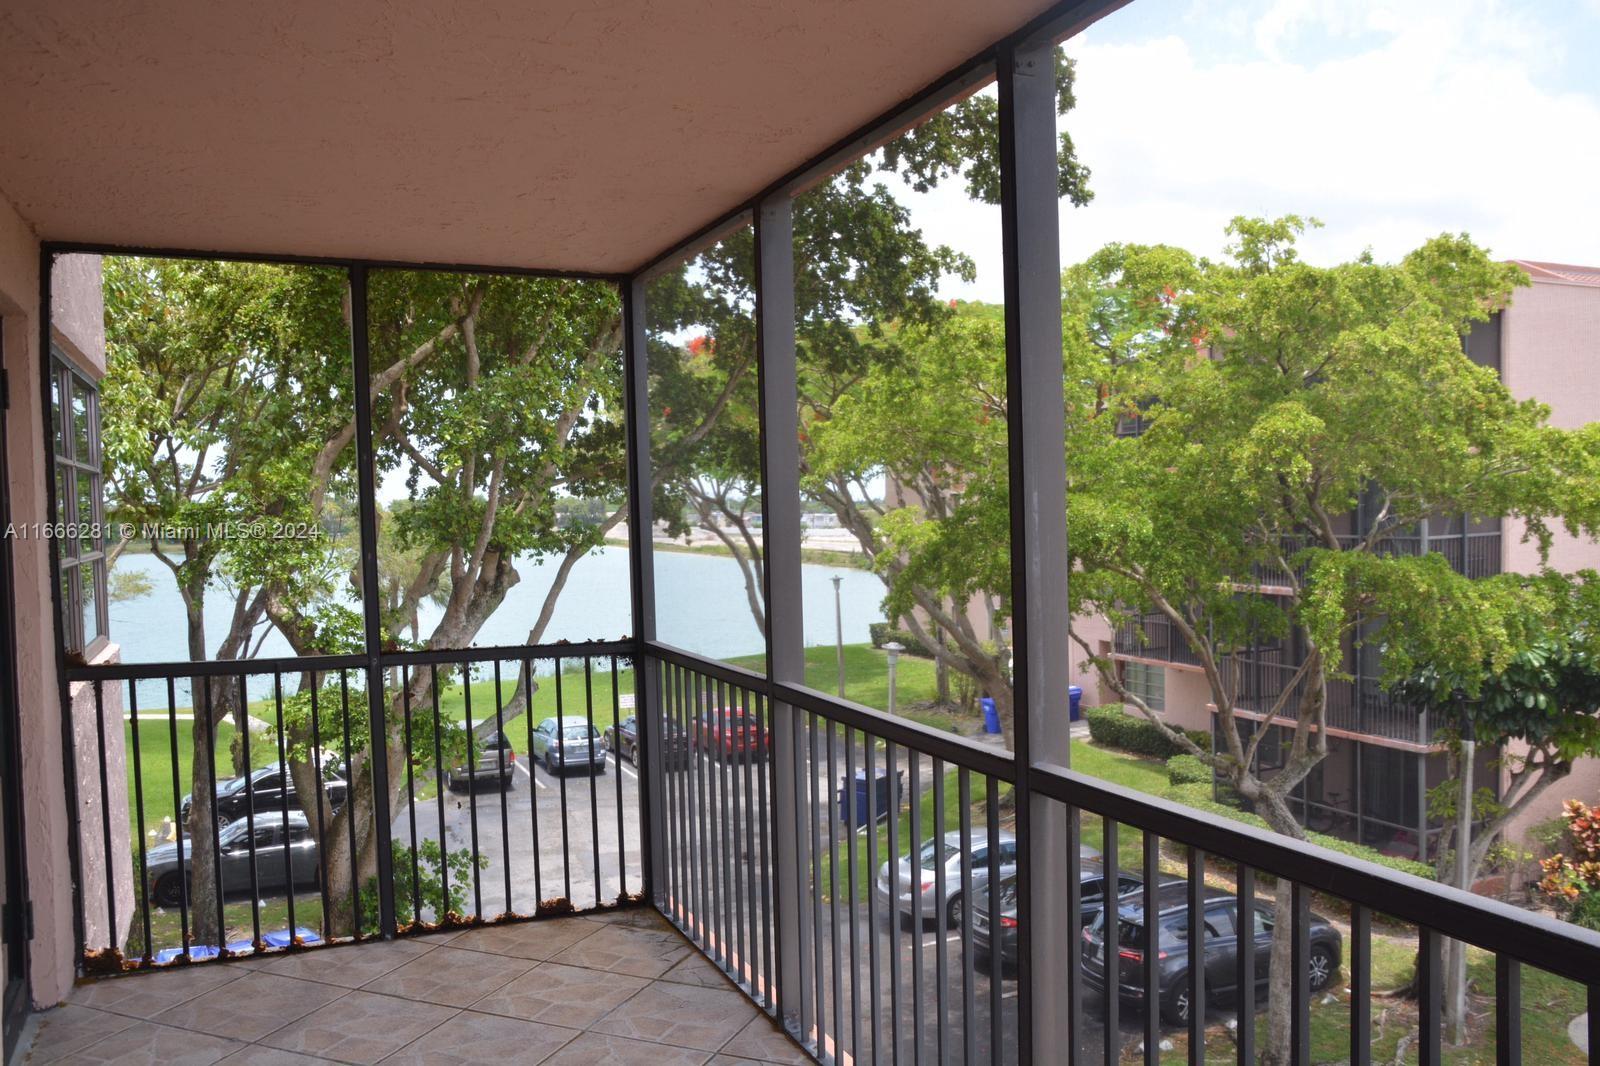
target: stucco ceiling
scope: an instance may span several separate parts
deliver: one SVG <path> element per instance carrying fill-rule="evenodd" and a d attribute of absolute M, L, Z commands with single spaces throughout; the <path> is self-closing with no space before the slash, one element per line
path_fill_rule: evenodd
<path fill-rule="evenodd" d="M 114 4 L 11 0 L 0 9 L 0 189 L 44 240 L 625 272 L 713 219 L 1050 6 L 1046 0 L 558 0 L 536 3 L 275 0 L 265 3 L 159 0 Z"/>

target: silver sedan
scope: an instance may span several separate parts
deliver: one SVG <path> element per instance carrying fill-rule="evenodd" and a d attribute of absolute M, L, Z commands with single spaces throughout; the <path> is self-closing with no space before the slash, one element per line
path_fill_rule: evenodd
<path fill-rule="evenodd" d="M 878 905 L 900 916 L 915 916 L 921 920 L 936 920 L 951 928 L 960 924 L 965 903 L 962 879 L 963 835 L 959 830 L 945 833 L 942 848 L 938 841 L 930 839 L 923 844 L 914 862 L 911 856 L 899 858 L 891 885 L 891 864 L 885 863 L 879 870 L 875 888 Z M 971 837 L 970 872 L 972 892 L 981 898 L 989 883 L 991 842 L 987 834 L 974 832 Z M 1001 831 L 996 844 L 999 875 L 1002 880 L 1015 873 L 1017 852 L 1015 838 L 1009 832 Z M 1085 858 L 1098 858 L 1099 850 L 1083 844 L 1079 853 Z M 940 914 L 938 884 L 942 878 L 944 885 L 944 910 Z"/>

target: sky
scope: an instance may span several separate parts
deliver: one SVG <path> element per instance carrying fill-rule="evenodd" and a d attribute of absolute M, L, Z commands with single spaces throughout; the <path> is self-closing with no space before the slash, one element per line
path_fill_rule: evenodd
<path fill-rule="evenodd" d="M 1465 231 L 1499 257 L 1600 265 L 1600 0 L 1137 0 L 1066 44 L 1077 63 L 1077 107 L 1061 120 L 1090 171 L 1094 200 L 1083 209 L 1062 204 L 1062 262 L 1075 263 L 1108 241 L 1168 242 L 1208 256 L 1221 254 L 1224 225 L 1235 215 L 1301 214 L 1325 223 L 1302 240 L 1304 258 L 1322 265 L 1347 260 L 1370 248 L 1379 260 L 1394 260 L 1434 234 Z M 928 238 L 973 255 L 980 275 L 973 285 L 948 278 L 943 290 L 952 297 L 1001 300 L 998 210 L 973 204 L 953 186 L 924 196 L 897 189 Z"/>

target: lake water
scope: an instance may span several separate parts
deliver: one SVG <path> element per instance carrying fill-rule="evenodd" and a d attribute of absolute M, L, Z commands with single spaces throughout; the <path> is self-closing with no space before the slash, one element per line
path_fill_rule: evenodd
<path fill-rule="evenodd" d="M 764 643 L 749 609 L 738 564 L 729 557 L 660 551 L 655 553 L 658 631 L 661 640 L 719 660 L 763 651 Z M 628 548 L 605 547 L 580 560 L 574 567 L 542 641 L 615 639 L 631 633 Z M 146 574 L 154 588 L 144 597 L 110 604 L 110 636 L 121 646 L 123 662 L 144 663 L 188 660 L 183 604 L 170 571 L 150 554 L 126 554 L 117 567 Z M 831 645 L 835 638 L 833 575 L 840 575 L 844 642 L 866 643 L 869 623 L 882 620 L 883 586 L 877 577 L 860 569 L 807 565 L 801 568 L 805 640 L 808 645 Z M 478 633 L 474 643 L 483 646 L 524 644 L 558 565 L 526 558 L 517 564 L 521 579 Z M 232 600 L 227 590 L 212 590 L 206 605 L 207 639 L 214 654 L 231 617 Z M 266 657 L 292 655 L 287 642 L 275 630 L 267 636 L 258 655 Z M 421 632 L 426 636 L 443 612 L 430 604 L 422 607 Z M 262 678 L 260 695 L 270 691 L 270 680 Z"/>

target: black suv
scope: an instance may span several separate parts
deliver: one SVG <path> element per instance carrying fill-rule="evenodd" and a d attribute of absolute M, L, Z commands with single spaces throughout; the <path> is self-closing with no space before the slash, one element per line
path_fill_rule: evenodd
<path fill-rule="evenodd" d="M 998 942 L 1003 975 L 1009 976 L 1015 972 L 1019 932 L 1016 875 L 1003 878 L 998 891 L 999 920 L 997 929 L 991 926 L 987 893 L 979 893 L 974 905 L 973 932 L 975 961 L 982 966 L 992 966 L 991 942 Z M 1080 867 L 1080 928 L 1090 926 L 1098 917 L 1104 905 L 1105 873 L 1101 860 L 1084 858 Z M 1128 872 L 1118 872 L 1118 895 L 1123 896 L 1143 889 L 1142 877 Z M 1161 883 L 1167 885 L 1185 883 L 1179 878 L 1164 878 Z"/>
<path fill-rule="evenodd" d="M 1163 1019 L 1176 1025 L 1187 1021 L 1189 1009 L 1187 884 L 1163 885 L 1158 892 L 1158 1008 Z M 1208 889 L 1204 901 L 1204 981 L 1207 997 L 1229 1002 L 1235 998 L 1238 933 L 1235 922 L 1238 903 L 1232 894 Z M 1143 975 L 1146 918 L 1141 894 L 1120 899 L 1116 941 L 1119 993 L 1126 1002 L 1142 1003 L 1145 993 Z M 1342 938 L 1338 930 L 1321 917 L 1313 914 L 1308 923 L 1309 948 L 1307 960 L 1312 991 L 1326 987 L 1340 971 Z M 1106 910 L 1084 932 L 1082 968 L 1086 985 L 1102 993 L 1106 985 Z M 1274 915 L 1270 903 L 1255 903 L 1250 933 L 1255 939 L 1255 982 L 1257 994 L 1267 986 Z"/>
<path fill-rule="evenodd" d="M 216 820 L 218 829 L 244 816 L 253 803 L 254 816 L 279 815 L 286 809 L 291 813 L 302 811 L 293 780 L 286 769 L 273 765 L 256 769 L 250 775 L 219 781 L 216 792 Z M 347 791 L 347 782 L 331 769 L 324 785 L 334 813 L 343 808 Z M 187 825 L 192 803 L 192 794 L 186 794 L 182 800 L 180 811 L 181 824 Z"/>

